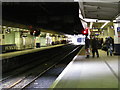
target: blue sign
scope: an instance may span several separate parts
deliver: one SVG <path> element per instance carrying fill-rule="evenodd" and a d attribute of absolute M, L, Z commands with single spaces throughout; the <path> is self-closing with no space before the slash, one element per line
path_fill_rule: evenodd
<path fill-rule="evenodd" d="M 120 27 L 117 27 L 117 32 L 120 32 Z"/>
<path fill-rule="evenodd" d="M 98 36 L 100 34 L 94 34 Z"/>
<path fill-rule="evenodd" d="M 77 42 L 81 42 L 82 40 L 83 39 L 79 38 L 78 37 Z"/>

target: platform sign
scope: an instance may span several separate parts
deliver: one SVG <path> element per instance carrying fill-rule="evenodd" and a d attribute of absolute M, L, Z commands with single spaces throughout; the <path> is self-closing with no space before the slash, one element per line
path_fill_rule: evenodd
<path fill-rule="evenodd" d="M 77 42 L 81 42 L 82 41 L 80 37 L 79 39 L 78 37 Z"/>
<path fill-rule="evenodd" d="M 120 32 L 120 27 L 117 27 L 117 32 Z"/>

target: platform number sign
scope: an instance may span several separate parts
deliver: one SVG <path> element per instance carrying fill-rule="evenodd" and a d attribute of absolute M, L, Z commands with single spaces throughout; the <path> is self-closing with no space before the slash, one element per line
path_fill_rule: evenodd
<path fill-rule="evenodd" d="M 117 27 L 117 32 L 120 32 L 120 27 Z"/>
<path fill-rule="evenodd" d="M 80 37 L 79 39 L 78 37 L 77 42 L 81 42 L 82 41 Z"/>

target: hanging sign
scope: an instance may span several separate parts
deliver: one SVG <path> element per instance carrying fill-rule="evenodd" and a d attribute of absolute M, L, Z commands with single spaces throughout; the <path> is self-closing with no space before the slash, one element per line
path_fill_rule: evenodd
<path fill-rule="evenodd" d="M 117 27 L 117 32 L 120 32 L 120 27 Z"/>

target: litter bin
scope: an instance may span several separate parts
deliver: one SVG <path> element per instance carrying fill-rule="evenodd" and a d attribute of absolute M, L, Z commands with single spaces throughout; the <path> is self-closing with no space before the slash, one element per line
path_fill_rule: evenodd
<path fill-rule="evenodd" d="M 40 43 L 36 43 L 36 48 L 40 48 Z"/>

